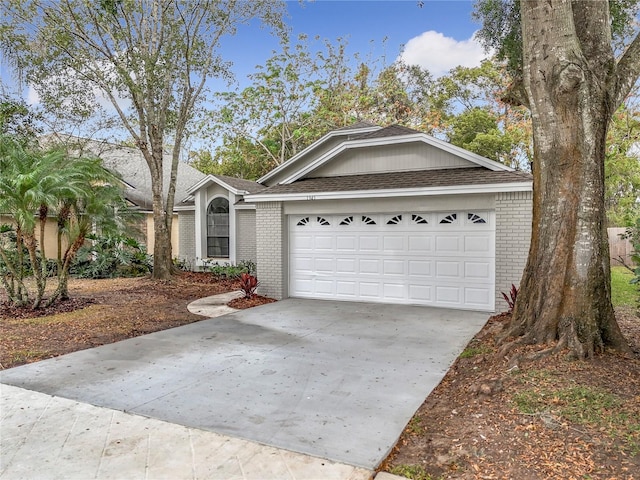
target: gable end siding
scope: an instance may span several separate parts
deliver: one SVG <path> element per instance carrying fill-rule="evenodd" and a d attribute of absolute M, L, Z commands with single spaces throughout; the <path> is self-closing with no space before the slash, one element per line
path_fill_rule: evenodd
<path fill-rule="evenodd" d="M 387 173 L 391 172 L 474 167 L 479 166 L 455 155 L 422 142 L 412 142 L 412 143 L 351 149 L 347 150 L 316 170 L 309 173 L 307 177 L 324 177 L 354 175 L 373 173 Z"/>
<path fill-rule="evenodd" d="M 509 293 L 512 284 L 519 286 L 528 256 L 532 229 L 532 192 L 509 192 L 497 194 L 495 203 L 496 221 L 496 312 L 508 311 L 508 306 L 500 292 Z"/>

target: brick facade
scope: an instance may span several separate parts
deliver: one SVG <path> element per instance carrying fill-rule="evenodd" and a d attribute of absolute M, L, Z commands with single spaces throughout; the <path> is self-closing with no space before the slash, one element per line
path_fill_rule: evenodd
<path fill-rule="evenodd" d="M 256 233 L 256 214 L 255 210 L 237 210 L 237 221 L 236 225 L 237 235 L 236 244 L 237 252 L 236 256 L 237 262 L 244 261 L 251 261 L 257 264 Z"/>
<path fill-rule="evenodd" d="M 528 255 L 532 228 L 532 192 L 508 192 L 497 194 L 495 206 L 496 216 L 495 276 L 496 286 L 496 303 L 495 310 L 499 312 L 506 311 L 508 307 L 500 292 L 508 293 L 512 284 L 519 286 Z"/>
<path fill-rule="evenodd" d="M 258 202 L 256 206 L 256 231 L 257 253 L 257 277 L 261 283 L 260 294 L 277 299 L 288 297 L 287 285 L 288 267 L 287 244 L 287 235 L 286 218 L 284 214 L 282 202 Z"/>
<path fill-rule="evenodd" d="M 179 251 L 177 256 L 182 261 L 186 261 L 191 270 L 195 269 L 196 252 L 195 215 L 195 211 L 181 211 L 178 216 Z"/>

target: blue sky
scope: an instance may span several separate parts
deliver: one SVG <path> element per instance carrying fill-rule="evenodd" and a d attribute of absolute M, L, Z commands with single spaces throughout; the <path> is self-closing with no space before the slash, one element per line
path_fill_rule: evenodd
<path fill-rule="evenodd" d="M 480 58 L 485 56 L 482 50 L 472 38 L 479 25 L 471 20 L 473 2 L 469 0 L 425 0 L 422 9 L 415 0 L 318 0 L 301 4 L 296 0 L 287 2 L 290 18 L 285 20 L 291 26 L 294 37 L 303 33 L 311 37 L 318 36 L 329 41 L 341 37 L 348 39 L 350 55 L 359 52 L 363 57 L 372 52 L 375 56 L 386 56 L 388 64 L 396 59 L 402 47 L 406 47 L 406 59 L 412 63 L 420 63 L 436 74 L 441 74 L 453 67 L 466 62 L 468 66 L 478 64 Z M 277 41 L 264 30 L 252 26 L 241 28 L 236 36 L 227 40 L 225 47 L 225 56 L 233 61 L 238 80 L 242 83 L 244 76 L 254 70 L 255 65 L 262 64 L 278 46 Z"/>
<path fill-rule="evenodd" d="M 294 38 L 303 32 L 311 38 L 317 35 L 323 39 L 334 40 L 340 36 L 348 40 L 348 53 L 352 55 L 358 52 L 363 58 L 371 54 L 373 58 L 385 56 L 387 64 L 394 61 L 404 45 L 404 58 L 407 62 L 420 64 L 436 75 L 442 74 L 451 68 L 460 64 L 468 66 L 477 65 L 485 54 L 472 37 L 479 26 L 471 20 L 473 2 L 469 0 L 424 0 L 423 8 L 419 8 L 417 0 L 325 0 L 306 1 L 302 4 L 296 0 L 287 1 L 290 18 L 285 19 L 292 29 Z M 264 63 L 278 47 L 278 41 L 264 29 L 254 24 L 240 28 L 237 35 L 224 40 L 223 57 L 233 62 L 233 68 L 240 87 L 247 84 L 246 75 L 254 71 L 256 65 Z M 5 85 L 15 94 L 17 88 L 7 65 L 0 61 L 0 75 Z M 26 87 L 22 94 L 26 99 L 34 100 Z"/>

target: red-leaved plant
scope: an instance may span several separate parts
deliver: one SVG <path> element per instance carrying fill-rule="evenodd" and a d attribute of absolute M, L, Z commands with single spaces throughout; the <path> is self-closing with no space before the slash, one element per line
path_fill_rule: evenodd
<path fill-rule="evenodd" d="M 513 284 L 512 283 L 511 288 L 509 295 L 508 297 L 506 293 L 502 292 L 501 292 L 503 297 L 507 303 L 509 307 L 508 313 L 512 313 L 517 299 L 518 291 L 519 291 L 517 287 Z"/>
<path fill-rule="evenodd" d="M 254 276 L 250 274 L 246 273 L 242 273 L 240 276 L 240 286 L 242 291 L 244 292 L 245 298 L 253 298 L 256 294 L 256 290 L 259 285 L 258 279 Z"/>

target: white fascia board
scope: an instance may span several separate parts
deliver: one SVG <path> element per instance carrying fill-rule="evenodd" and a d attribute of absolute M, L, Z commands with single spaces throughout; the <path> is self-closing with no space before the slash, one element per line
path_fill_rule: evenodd
<path fill-rule="evenodd" d="M 257 194 L 245 196 L 245 201 L 252 202 L 281 201 L 304 201 L 362 199 L 377 198 L 444 195 L 479 194 L 509 192 L 532 191 L 533 187 L 533 182 L 512 182 L 494 184 L 453 186 L 427 187 L 400 189 L 390 189 L 309 193 L 267 194 Z"/>
<path fill-rule="evenodd" d="M 174 212 L 189 211 L 194 211 L 195 209 L 195 205 L 191 205 L 187 206 L 174 206 L 173 210 Z"/>
<path fill-rule="evenodd" d="M 239 190 L 235 188 L 223 181 L 212 175 L 207 175 L 206 177 L 188 189 L 186 193 L 192 194 L 196 191 L 202 188 L 207 186 L 211 183 L 214 183 L 218 185 L 227 190 L 235 195 L 244 195 L 248 192 L 245 190 Z"/>
<path fill-rule="evenodd" d="M 256 209 L 256 205 L 254 204 L 250 204 L 244 203 L 240 204 L 236 203 L 235 205 L 235 209 L 238 210 L 254 210 Z"/>
<path fill-rule="evenodd" d="M 311 151 L 329 139 L 336 136 L 345 136 L 356 133 L 367 133 L 379 130 L 383 127 L 375 125 L 367 128 L 360 128 L 345 130 L 338 130 L 330 131 L 318 140 L 301 151 L 282 164 L 278 166 L 257 180 L 257 183 L 262 183 L 268 180 L 285 168 L 296 162 L 300 158 L 304 156 Z"/>
<path fill-rule="evenodd" d="M 301 170 L 299 170 L 285 179 L 281 184 L 288 184 L 292 183 L 325 164 L 334 157 L 345 150 L 350 149 L 401 144 L 419 141 L 423 142 L 493 171 L 514 171 L 514 169 L 495 161 L 485 158 L 474 153 L 428 135 L 420 133 L 398 136 L 346 141 L 327 152 Z"/>

